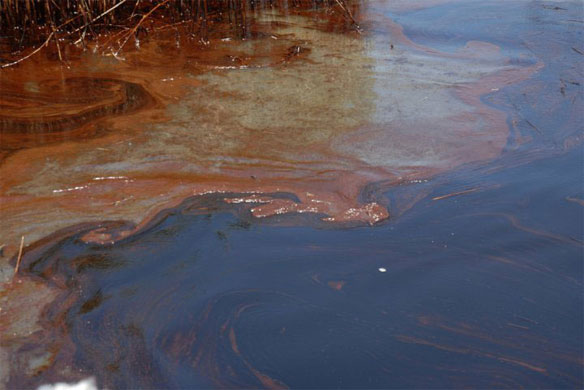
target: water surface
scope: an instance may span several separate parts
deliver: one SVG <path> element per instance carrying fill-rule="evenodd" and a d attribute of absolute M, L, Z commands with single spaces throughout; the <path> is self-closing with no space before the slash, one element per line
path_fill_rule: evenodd
<path fill-rule="evenodd" d="M 271 48 L 285 57 L 290 47 L 306 48 L 285 67 L 259 54 L 273 39 L 237 42 L 238 60 L 226 70 L 223 56 L 185 59 L 191 83 L 178 99 L 162 96 L 164 89 L 155 85 L 145 89 L 160 108 L 168 118 L 150 124 L 132 140 L 107 144 L 108 152 L 100 155 L 95 142 L 109 141 L 108 126 L 80 152 L 57 142 L 52 150 L 11 151 L 0 170 L 23 158 L 60 150 L 54 170 L 27 170 L 26 180 L 15 177 L 6 193 L 53 210 L 46 219 L 69 212 L 69 219 L 46 225 L 55 229 L 69 226 L 31 245 L 24 254 L 22 279 L 52 290 L 57 297 L 43 311 L 39 327 L 28 334 L 5 337 L 12 367 L 7 387 L 17 388 L 96 375 L 99 386 L 112 388 L 259 387 L 323 388 L 520 387 L 571 388 L 583 387 L 583 223 L 582 76 L 582 3 L 574 2 L 509 1 L 403 5 L 366 2 L 360 14 L 365 34 L 328 32 L 300 16 L 266 12 L 257 23 L 272 23 L 274 36 L 290 41 Z M 141 198 L 166 206 L 137 226 L 128 216 L 151 210 Z M 134 204 L 123 211 L 102 205 L 121 200 L 106 194 L 122 189 Z M 171 207 L 151 195 L 162 188 L 178 197 L 195 194 Z M 54 207 L 54 198 L 38 194 L 56 190 L 53 194 L 78 205 Z M 11 226 L 26 226 L 22 211 L 13 213 Z M 387 210 L 389 218 L 373 218 L 379 210 L 366 207 L 374 204 Z M 114 128 L 132 128 L 121 112 Z M 193 65 L 208 67 L 195 73 Z"/>

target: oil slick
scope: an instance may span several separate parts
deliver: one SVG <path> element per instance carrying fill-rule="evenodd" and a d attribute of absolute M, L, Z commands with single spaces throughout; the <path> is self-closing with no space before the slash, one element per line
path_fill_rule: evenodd
<path fill-rule="evenodd" d="M 20 68 L 3 70 L 3 99 L 11 104 L 24 101 L 48 130 L 32 136 L 37 147 L 8 156 L 0 167 L 3 218 L 6 227 L 1 238 L 14 251 L 14 240 L 24 232 L 34 240 L 65 226 L 91 218 L 141 220 L 193 193 L 212 191 L 259 192 L 288 192 L 297 194 L 303 204 L 272 208 L 272 212 L 304 211 L 327 214 L 328 221 L 353 221 L 372 224 L 389 217 L 381 205 L 358 203 L 359 190 L 370 181 L 387 180 L 391 183 L 422 178 L 467 162 L 497 157 L 507 140 L 506 115 L 484 105 L 478 98 L 489 90 L 522 81 L 540 65 L 516 66 L 492 44 L 472 42 L 455 54 L 440 51 L 409 42 L 391 19 L 384 16 L 383 1 L 364 4 L 359 16 L 371 26 L 364 34 L 328 32 L 330 25 L 304 16 L 265 11 L 255 17 L 248 40 L 211 38 L 212 48 L 159 51 L 165 41 L 144 43 L 138 51 L 127 52 L 125 63 L 113 63 L 90 54 L 73 61 L 70 70 L 48 63 L 25 62 Z M 3 108 L 3 145 L 21 144 L 31 134 L 14 133 L 15 111 Z M 46 99 L 47 77 L 63 78 L 63 103 L 53 105 Z M 78 91 L 97 89 L 104 93 L 91 95 L 97 105 L 90 111 L 82 108 L 86 97 L 71 95 Z M 93 177 L 132 176 L 133 182 L 91 182 Z M 16 92 L 21 79 L 37 87 Z M 65 134 L 58 129 L 61 122 L 76 131 Z M 267 206 L 258 207 L 258 216 L 270 215 Z M 72 82 L 88 84 L 74 88 L 67 86 Z M 227 63 L 236 64 L 236 69 L 224 69 Z M 307 192 L 315 195 L 309 200 L 301 195 Z M 397 42 L 394 50 L 389 50 L 390 42 Z M 33 70 L 42 65 L 42 75 Z M 168 66 L 169 55 L 174 55 L 172 64 Z M 57 144 L 48 144 L 53 136 Z"/>
<path fill-rule="evenodd" d="M 70 69 L 41 56 L 0 72 L 2 158 L 0 162 L 2 230 L 0 238 L 13 262 L 20 236 L 28 237 L 21 270 L 13 283 L 6 280 L 2 292 L 0 365 L 4 385 L 33 388 L 43 383 L 80 381 L 95 374 L 99 387 L 436 387 L 582 387 L 581 221 L 576 220 L 583 196 L 575 167 L 581 166 L 582 125 L 577 112 L 582 105 L 582 87 L 562 80 L 576 80 L 582 59 L 574 50 L 575 34 L 563 15 L 536 2 L 483 3 L 431 0 L 410 2 L 367 1 L 357 8 L 361 34 L 308 12 L 257 12 L 245 41 L 217 31 L 204 46 L 175 45 L 164 34 L 124 53 L 124 61 L 87 54 L 73 59 Z M 484 15 L 459 31 L 455 21 L 469 15 Z M 90 96 L 72 90 L 73 85 L 99 90 Z"/>

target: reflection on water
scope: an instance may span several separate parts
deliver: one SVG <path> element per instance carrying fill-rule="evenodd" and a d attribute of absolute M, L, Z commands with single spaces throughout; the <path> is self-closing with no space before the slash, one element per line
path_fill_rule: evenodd
<path fill-rule="evenodd" d="M 28 248 L 23 260 L 23 277 L 59 295 L 44 311 L 39 328 L 4 338 L 14 358 L 8 386 L 17 387 L 96 376 L 99 385 L 111 388 L 211 387 L 395 387 L 579 387 L 583 386 L 582 205 L 582 72 L 580 4 L 567 2 L 455 2 L 428 8 L 427 3 L 369 2 L 359 12 L 364 32 L 330 32 L 329 26 L 305 16 L 266 12 L 256 15 L 250 39 L 241 41 L 211 36 L 212 49 L 182 49 L 173 64 L 161 68 L 155 41 L 141 49 L 154 54 L 149 63 L 137 53 L 128 53 L 125 64 L 95 63 L 85 70 L 71 70 L 67 77 L 111 77 L 106 69 L 113 65 L 128 85 L 139 85 L 150 98 L 137 113 L 110 109 L 121 99 L 123 87 L 112 84 L 92 100 L 91 122 L 78 124 L 84 142 L 62 142 L 9 153 L 1 166 L 7 241 L 27 230 L 35 238 L 69 225 Z M 378 220 L 380 204 L 388 208 L 391 218 L 371 228 L 362 224 Z M 38 94 L 36 75 L 23 88 L 22 96 Z M 160 206 L 205 191 L 159 213 Z M 15 115 L 2 108 L 3 123 L 16 123 Z M 78 116 L 79 107 L 67 100 L 70 117 Z M 125 219 L 143 223 L 98 221 Z M 115 119 L 98 119 L 115 112 Z"/>

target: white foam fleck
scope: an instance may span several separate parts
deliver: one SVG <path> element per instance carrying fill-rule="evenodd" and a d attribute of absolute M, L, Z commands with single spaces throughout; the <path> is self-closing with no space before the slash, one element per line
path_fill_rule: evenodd
<path fill-rule="evenodd" d="M 85 185 L 83 186 L 78 186 L 62 189 L 56 189 L 51 192 L 55 193 L 59 193 L 75 191 L 84 189 L 88 187 L 89 186 Z"/>
<path fill-rule="evenodd" d="M 54 384 L 44 384 L 38 387 L 37 390 L 98 390 L 94 376 L 80 381 L 76 383 L 67 383 L 61 382 Z"/>

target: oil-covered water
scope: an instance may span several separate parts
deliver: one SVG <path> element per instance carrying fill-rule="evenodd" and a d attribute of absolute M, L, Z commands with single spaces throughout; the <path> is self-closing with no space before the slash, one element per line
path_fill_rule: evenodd
<path fill-rule="evenodd" d="M 583 234 L 582 129 L 582 6 L 576 2 L 365 2 L 358 16 L 363 32 L 335 31 L 313 16 L 265 12 L 255 16 L 257 34 L 244 41 L 218 36 L 210 49 L 176 49 L 176 63 L 163 67 L 155 56 L 149 63 L 133 51 L 120 63 L 84 58 L 86 68 L 66 71 L 65 87 L 80 77 L 111 78 L 109 67 L 118 67 L 117 83 L 105 82 L 103 97 L 89 102 L 90 123 L 80 122 L 78 100 L 67 100 L 68 123 L 45 119 L 60 108 L 47 103 L 40 119 L 26 118 L 50 139 L 43 148 L 28 131 L 28 142 L 5 143 L 23 111 L 2 109 L 3 236 L 14 245 L 23 233 L 39 238 L 57 230 L 26 249 L 17 283 L 3 292 L 5 302 L 30 283 L 51 292 L 37 326 L 27 328 L 17 321 L 25 310 L 13 303 L 2 313 L 4 361 L 12 367 L 6 383 L 15 388 L 95 376 L 99 386 L 111 388 L 260 387 L 326 388 L 485 387 L 581 387 L 583 383 L 582 242 Z M 42 76 L 19 76 L 6 100 L 44 96 Z M 116 109 L 102 109 L 104 100 L 130 96 L 128 85 L 140 85 L 143 97 Z M 37 297 L 26 304 L 44 306 L 47 300 Z M 77 128 L 69 140 L 63 130 Z"/>

